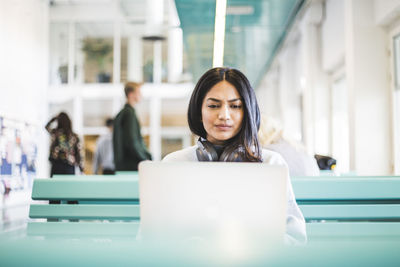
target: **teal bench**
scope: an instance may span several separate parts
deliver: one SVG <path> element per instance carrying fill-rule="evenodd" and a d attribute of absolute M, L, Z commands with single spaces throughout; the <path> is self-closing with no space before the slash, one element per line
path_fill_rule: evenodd
<path fill-rule="evenodd" d="M 298 205 L 302 211 L 306 221 L 307 232 L 310 240 L 325 238 L 400 238 L 400 177 L 377 176 L 373 177 L 351 176 L 347 177 L 299 177 L 292 179 L 292 183 Z"/>
<path fill-rule="evenodd" d="M 297 202 L 305 217 L 308 236 L 310 240 L 325 238 L 400 238 L 400 177 L 296 177 L 292 181 Z M 84 233 L 93 234 L 100 232 L 104 234 L 117 235 L 136 235 L 140 216 L 139 209 L 138 176 L 126 175 L 103 176 L 99 175 L 73 176 L 57 177 L 53 179 L 37 179 L 34 183 L 32 195 L 32 200 L 59 200 L 62 204 L 32 204 L 30 208 L 30 218 L 35 219 L 80 220 L 78 222 L 34 222 L 28 224 L 28 234 L 41 233 L 63 233 L 80 235 Z M 68 201 L 78 201 L 78 205 L 66 204 Z"/>
<path fill-rule="evenodd" d="M 36 179 L 33 184 L 32 199 L 39 201 L 46 201 L 46 203 L 32 203 L 30 206 L 29 217 L 32 219 L 46 219 L 39 221 L 33 221 L 28 223 L 27 230 L 28 235 L 48 235 L 89 236 L 100 236 L 109 235 L 107 236 L 135 237 L 138 229 L 140 212 L 139 211 L 138 178 L 133 176 L 91 176 L 66 177 L 59 177 L 51 179 Z M 62 204 L 47 204 L 47 201 L 60 201 Z M 66 204 L 70 201 L 74 201 L 78 204 Z"/>

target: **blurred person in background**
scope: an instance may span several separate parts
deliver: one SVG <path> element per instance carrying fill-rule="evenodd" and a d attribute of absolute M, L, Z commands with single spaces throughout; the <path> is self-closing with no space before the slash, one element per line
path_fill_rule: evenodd
<path fill-rule="evenodd" d="M 269 116 L 263 115 L 261 118 L 260 128 L 258 134 L 261 145 L 266 149 L 274 151 L 280 154 L 288 164 L 289 172 L 290 176 L 318 176 L 320 172 L 316 160 L 310 155 L 306 151 L 305 147 L 299 142 L 293 140 L 286 136 L 283 129 L 277 121 Z"/>
<path fill-rule="evenodd" d="M 55 174 L 75 174 L 75 168 L 77 165 L 82 173 L 83 171 L 83 164 L 82 149 L 80 141 L 78 135 L 72 131 L 71 121 L 69 117 L 65 112 L 61 112 L 55 117 L 50 120 L 45 127 L 50 134 L 51 138 L 50 152 L 49 159 L 51 163 L 51 169 L 50 178 Z"/>
<path fill-rule="evenodd" d="M 133 82 L 127 82 L 124 89 L 127 102 L 121 111 L 117 115 L 114 120 L 113 141 L 114 155 L 115 171 L 137 171 L 139 162 L 146 160 L 151 160 L 151 155 L 147 149 L 141 134 L 141 126 L 136 114 L 135 108 L 136 104 L 140 102 L 141 98 L 141 88 L 142 84 Z"/>
<path fill-rule="evenodd" d="M 96 150 L 94 155 L 93 166 L 93 173 L 95 174 L 99 173 L 100 169 L 102 169 L 102 174 L 115 174 L 114 158 L 113 151 L 112 135 L 113 129 L 113 119 L 108 118 L 105 123 L 108 130 L 108 133 L 101 136 L 99 138 L 97 141 Z"/>

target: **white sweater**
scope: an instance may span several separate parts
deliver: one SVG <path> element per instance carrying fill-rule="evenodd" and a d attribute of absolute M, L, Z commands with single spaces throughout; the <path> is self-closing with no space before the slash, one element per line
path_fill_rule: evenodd
<path fill-rule="evenodd" d="M 289 244 L 302 244 L 306 243 L 307 239 L 306 231 L 305 222 L 304 218 L 296 202 L 291 183 L 289 176 L 287 176 L 287 210 L 286 231 L 285 242 Z M 173 161 L 198 161 L 196 154 L 197 145 L 190 147 L 171 153 L 164 157 L 163 162 Z M 283 158 L 277 153 L 269 150 L 263 149 L 262 154 L 263 162 L 268 164 L 277 165 L 287 165 Z"/>

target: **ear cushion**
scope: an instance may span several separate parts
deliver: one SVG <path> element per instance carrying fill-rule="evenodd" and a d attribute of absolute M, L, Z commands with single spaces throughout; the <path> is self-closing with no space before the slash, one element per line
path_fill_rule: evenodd
<path fill-rule="evenodd" d="M 196 150 L 196 155 L 199 161 L 213 161 L 236 162 L 242 162 L 246 161 L 244 148 L 242 146 L 236 147 L 238 146 L 229 146 L 225 148 L 220 157 L 218 157 L 218 154 L 213 145 L 205 139 L 199 138 L 197 142 L 198 147 Z"/>
<path fill-rule="evenodd" d="M 243 147 L 242 146 L 236 147 L 238 146 L 227 146 L 221 155 L 219 159 L 219 161 L 230 162 L 245 162 L 245 151 Z"/>
<path fill-rule="evenodd" d="M 202 140 L 200 137 L 197 142 L 198 147 L 196 150 L 196 154 L 199 161 L 218 161 L 218 155 L 215 149 L 211 143 L 206 140 Z"/>

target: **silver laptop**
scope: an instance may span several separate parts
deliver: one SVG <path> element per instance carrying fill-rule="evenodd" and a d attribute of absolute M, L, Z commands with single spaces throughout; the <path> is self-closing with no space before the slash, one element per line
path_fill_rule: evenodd
<path fill-rule="evenodd" d="M 261 163 L 188 162 L 177 162 L 169 163 L 145 161 L 139 164 L 139 183 L 141 234 L 141 240 L 187 241 L 192 240 L 203 240 L 207 242 L 214 241 L 224 246 L 230 244 L 237 244 L 278 242 L 283 240 L 286 226 L 286 182 L 287 168 L 283 166 L 273 166 Z"/>

